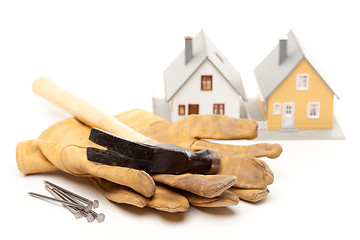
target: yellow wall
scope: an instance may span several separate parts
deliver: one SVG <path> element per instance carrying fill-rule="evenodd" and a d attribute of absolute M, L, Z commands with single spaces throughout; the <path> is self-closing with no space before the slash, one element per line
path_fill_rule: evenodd
<path fill-rule="evenodd" d="M 271 130 L 282 128 L 283 106 L 283 102 L 294 102 L 295 106 L 294 127 L 300 129 L 331 129 L 333 126 L 333 110 L 334 94 L 313 68 L 308 61 L 304 58 L 287 77 L 280 85 L 270 96 L 267 100 L 267 111 L 268 129 Z M 297 73 L 309 73 L 309 86 L 308 90 L 296 90 Z M 308 119 L 308 102 L 320 102 L 320 117 L 317 119 Z M 274 103 L 281 103 L 281 115 L 273 115 L 273 109 Z"/>

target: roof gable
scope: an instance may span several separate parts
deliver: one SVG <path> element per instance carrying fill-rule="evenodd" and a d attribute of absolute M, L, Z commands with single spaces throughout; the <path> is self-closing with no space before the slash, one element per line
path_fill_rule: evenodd
<path fill-rule="evenodd" d="M 279 57 L 280 45 L 278 44 L 255 69 L 255 74 L 256 78 L 260 91 L 261 97 L 265 100 L 269 97 L 294 69 L 301 61 L 301 60 L 305 58 L 319 75 L 332 92 L 338 97 L 334 91 L 330 87 L 326 81 L 324 80 L 323 75 L 319 71 L 320 67 L 314 65 L 315 61 L 312 59 L 308 53 L 305 53 L 304 49 L 299 43 L 294 33 L 291 30 L 288 34 L 287 45 L 287 56 L 285 60 L 279 65 Z"/>
<path fill-rule="evenodd" d="M 247 100 L 246 96 L 239 73 L 236 70 L 224 56 L 220 52 L 216 47 L 205 34 L 202 30 L 192 41 L 193 47 L 193 56 L 191 60 L 185 65 L 185 51 L 184 49 L 166 69 L 164 73 L 165 81 L 166 100 L 168 101 L 171 100 L 178 91 L 192 75 L 201 65 L 207 58 L 230 84 L 235 90 L 245 101 Z"/>

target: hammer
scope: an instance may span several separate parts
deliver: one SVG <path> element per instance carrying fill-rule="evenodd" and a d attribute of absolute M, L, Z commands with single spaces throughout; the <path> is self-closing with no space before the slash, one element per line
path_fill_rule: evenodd
<path fill-rule="evenodd" d="M 107 150 L 89 147 L 87 149 L 87 156 L 88 160 L 102 164 L 133 168 L 146 171 L 150 173 L 162 173 L 177 174 L 187 172 L 207 174 L 212 174 L 217 172 L 220 166 L 220 154 L 215 150 L 211 149 L 207 149 L 197 152 L 193 152 L 185 148 L 170 144 L 157 142 L 139 133 L 122 123 L 114 117 L 97 108 L 89 103 L 77 97 L 58 86 L 48 78 L 40 78 L 34 81 L 32 88 L 34 93 L 52 102 L 75 116 L 75 118 L 92 128 L 89 138 L 92 141 L 102 146 L 107 148 Z"/>

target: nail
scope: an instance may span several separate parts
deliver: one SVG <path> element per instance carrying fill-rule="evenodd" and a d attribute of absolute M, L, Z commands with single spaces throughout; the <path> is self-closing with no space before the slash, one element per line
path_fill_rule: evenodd
<path fill-rule="evenodd" d="M 88 213 L 85 212 L 80 210 L 81 214 L 86 218 L 88 222 L 92 222 L 96 219 L 95 218 L 90 212 Z"/>
<path fill-rule="evenodd" d="M 48 181 L 44 181 L 44 183 L 51 186 L 56 188 L 69 195 L 70 195 L 75 198 L 84 203 L 89 204 L 87 205 L 93 208 L 97 208 L 99 206 L 99 202 L 96 200 L 93 201 L 86 198 L 70 191 L 54 184 Z"/>
<path fill-rule="evenodd" d="M 71 212 L 75 217 L 77 219 L 81 218 L 82 216 L 81 212 L 75 208 L 64 204 L 62 205 Z M 64 200 L 65 202 L 65 199 L 64 199 L 50 188 L 50 187 L 46 185 L 45 188 L 47 191 L 57 199 L 60 200 Z"/>
<path fill-rule="evenodd" d="M 92 213 L 89 212 L 91 211 L 88 207 L 90 206 L 85 206 L 81 203 L 78 201 L 74 199 L 70 196 L 66 194 L 60 190 L 56 188 L 51 189 L 57 194 L 62 197 L 65 201 L 68 201 L 77 204 L 81 205 L 87 209 L 87 211 L 84 211 L 80 209 L 78 209 L 81 215 L 82 216 L 86 218 L 88 222 L 92 222 L 96 219 L 95 218 Z"/>
<path fill-rule="evenodd" d="M 90 213 L 93 214 L 93 215 L 97 221 L 98 223 L 99 221 L 99 223 L 104 221 L 105 219 L 105 215 L 103 213 L 99 213 L 99 214 L 91 210 Z"/>
<path fill-rule="evenodd" d="M 99 214 L 90 209 L 89 211 L 85 216 L 89 222 L 95 221 L 93 220 L 96 219 L 99 223 L 104 221 L 105 219 L 105 215 L 103 213 L 99 213 Z M 81 203 L 75 199 L 70 196 L 65 194 L 65 193 L 60 190 L 56 188 L 51 189 L 56 193 L 58 194 L 66 200 L 74 203 L 82 205 L 81 204 Z M 90 217 L 88 213 L 90 213 L 93 215 L 91 216 Z"/>
<path fill-rule="evenodd" d="M 54 202 L 63 204 L 77 208 L 82 210 L 86 212 L 90 211 L 85 207 L 82 205 L 77 204 L 70 202 L 65 201 L 56 199 L 57 198 L 53 198 L 46 196 L 31 192 L 28 192 L 29 195 L 36 198 L 43 200 L 53 201 Z"/>
<path fill-rule="evenodd" d="M 52 188 L 54 192 L 55 192 L 62 197 L 65 201 L 72 202 L 72 203 L 80 205 L 84 207 L 87 213 L 91 211 L 91 207 L 90 205 L 86 205 L 86 206 L 82 203 L 79 201 L 78 201 L 65 193 L 58 189 L 54 187 L 55 188 Z M 79 210 L 81 210 L 80 208 Z"/>

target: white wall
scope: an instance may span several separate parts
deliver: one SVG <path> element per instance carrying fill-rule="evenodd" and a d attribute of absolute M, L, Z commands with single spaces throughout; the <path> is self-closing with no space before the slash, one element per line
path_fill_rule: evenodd
<path fill-rule="evenodd" d="M 199 104 L 199 114 L 203 115 L 206 114 L 213 114 L 213 103 L 225 103 L 225 115 L 240 118 L 240 97 L 228 82 L 208 59 L 195 71 L 195 73 L 190 78 L 176 94 L 170 102 L 171 116 L 172 120 L 175 121 L 182 117 L 178 115 L 178 105 L 186 105 L 186 115 L 188 115 L 188 104 Z M 201 75 L 213 75 L 213 82 L 212 91 L 201 91 Z"/>

